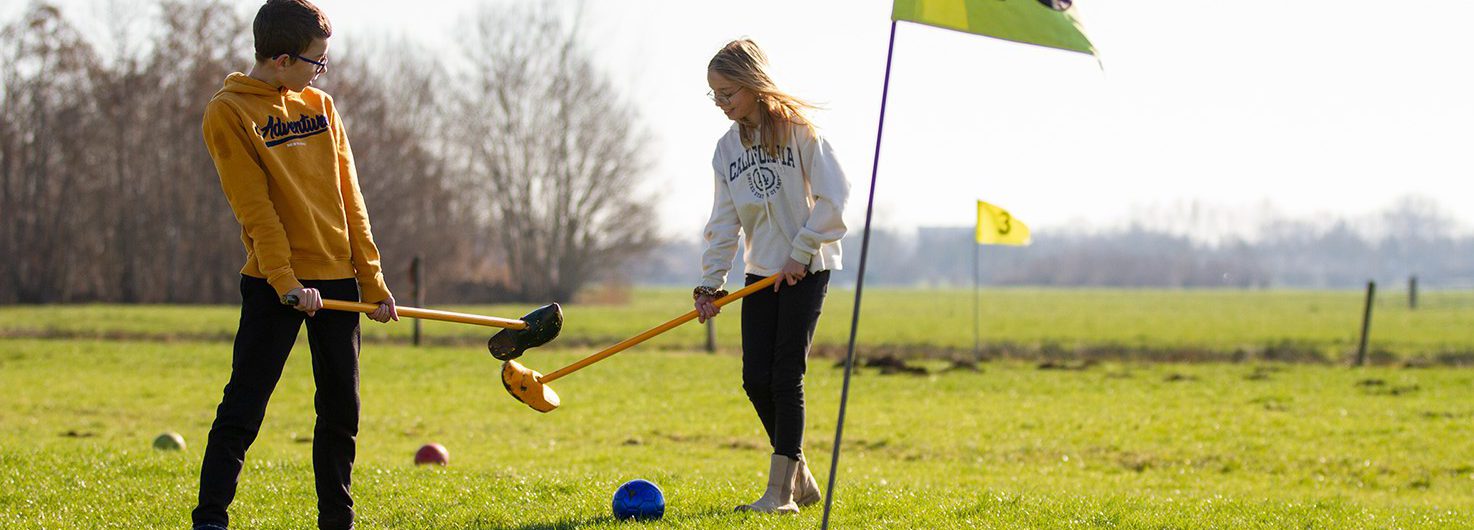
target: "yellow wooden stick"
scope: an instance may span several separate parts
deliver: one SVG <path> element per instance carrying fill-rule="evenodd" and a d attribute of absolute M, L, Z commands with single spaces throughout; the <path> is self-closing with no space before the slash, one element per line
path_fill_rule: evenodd
<path fill-rule="evenodd" d="M 397 311 L 400 316 L 407 317 L 478 325 L 516 330 L 526 329 L 527 325 L 524 321 L 470 314 L 401 306 L 397 306 Z M 323 299 L 323 309 L 368 313 L 373 313 L 380 305 L 365 303 L 337 300 Z"/>
<path fill-rule="evenodd" d="M 539 379 L 541 383 L 546 384 L 622 351 L 698 317 L 697 311 L 693 309 L 681 316 L 646 331 L 544 376 Z M 716 306 L 720 307 L 748 295 L 761 289 L 769 287 L 782 276 L 775 274 L 740 290 L 729 294 L 713 302 Z"/>

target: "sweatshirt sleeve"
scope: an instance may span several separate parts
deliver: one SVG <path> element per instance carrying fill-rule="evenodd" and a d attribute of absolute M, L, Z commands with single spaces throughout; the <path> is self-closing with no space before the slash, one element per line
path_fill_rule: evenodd
<path fill-rule="evenodd" d="M 224 193 L 235 216 L 250 239 L 251 251 L 270 285 L 280 296 L 302 286 L 296 277 L 290 261 L 291 251 L 286 233 L 269 194 L 267 178 L 246 129 L 239 116 L 228 104 L 217 100 L 207 105 L 203 126 L 203 134 L 206 146 L 216 167 Z"/>
<path fill-rule="evenodd" d="M 827 140 L 812 137 L 803 142 L 801 155 L 809 181 L 813 204 L 809 217 L 792 242 L 791 258 L 800 263 L 809 264 L 822 245 L 839 241 L 848 231 L 842 215 L 850 192 L 850 184 Z"/>
<path fill-rule="evenodd" d="M 704 238 L 706 245 L 702 260 L 703 274 L 700 285 L 717 289 L 724 285 L 727 274 L 731 267 L 738 245 L 741 226 L 736 207 L 724 178 L 720 173 L 714 171 L 715 194 L 711 214 L 704 231 Z"/>
<path fill-rule="evenodd" d="M 372 236 L 372 230 L 364 200 L 361 192 L 350 145 L 343 125 L 335 106 L 330 104 L 330 113 L 337 152 L 339 180 L 346 214 L 355 275 L 360 289 L 360 301 L 367 303 L 382 302 L 390 296 L 381 268 L 380 255 Z"/>

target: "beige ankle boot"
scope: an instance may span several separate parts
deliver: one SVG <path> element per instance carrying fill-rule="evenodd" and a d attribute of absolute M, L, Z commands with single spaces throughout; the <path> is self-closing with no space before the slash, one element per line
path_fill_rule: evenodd
<path fill-rule="evenodd" d="M 804 458 L 801 454 L 797 464 L 798 470 L 794 477 L 793 496 L 795 504 L 801 507 L 812 505 L 822 500 L 822 494 L 818 483 L 808 468 Z"/>
<path fill-rule="evenodd" d="M 762 497 L 753 503 L 737 506 L 735 511 L 753 511 L 765 513 L 778 513 L 782 514 L 797 513 L 798 508 L 793 499 L 793 488 L 795 475 L 798 471 L 798 461 L 783 455 L 773 454 L 770 458 L 770 468 L 766 491 Z"/>

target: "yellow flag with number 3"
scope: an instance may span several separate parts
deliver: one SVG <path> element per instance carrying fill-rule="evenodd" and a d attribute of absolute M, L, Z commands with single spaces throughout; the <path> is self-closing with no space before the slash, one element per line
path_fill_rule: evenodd
<path fill-rule="evenodd" d="M 1021 246 L 1031 244 L 1030 232 L 1027 226 L 1015 218 L 1006 210 L 980 200 L 977 203 L 977 217 L 976 240 L 978 244 L 1009 245 Z"/>

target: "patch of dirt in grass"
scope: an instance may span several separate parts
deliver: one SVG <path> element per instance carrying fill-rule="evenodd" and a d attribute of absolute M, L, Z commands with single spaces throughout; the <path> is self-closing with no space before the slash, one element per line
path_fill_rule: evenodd
<path fill-rule="evenodd" d="M 1085 450 L 1082 456 L 1086 461 L 1109 462 L 1125 470 L 1141 473 L 1155 469 L 1164 470 L 1187 468 L 1198 469 L 1223 473 L 1230 473 L 1240 469 L 1240 464 L 1231 458 L 1210 454 L 1186 458 L 1158 454 L 1119 450 L 1115 448 L 1096 447 Z"/>
<path fill-rule="evenodd" d="M 0 329 L 0 339 L 82 340 L 93 340 L 143 342 L 229 342 L 234 340 L 234 333 L 202 332 L 156 333 L 114 330 L 77 330 L 55 329 Z"/>
<path fill-rule="evenodd" d="M 868 359 L 862 365 L 868 368 L 878 368 L 881 375 L 907 374 L 912 375 L 927 375 L 928 371 L 923 367 L 911 365 L 904 359 L 892 356 L 886 356 Z"/>
<path fill-rule="evenodd" d="M 1421 413 L 1422 418 L 1433 420 L 1459 420 L 1474 417 L 1474 413 L 1466 411 L 1462 412 L 1436 411 L 1426 411 Z"/>
<path fill-rule="evenodd" d="M 1291 410 L 1286 399 L 1280 397 L 1270 396 L 1263 396 L 1249 401 L 1251 405 L 1257 405 L 1267 411 L 1276 412 L 1285 412 Z"/>
<path fill-rule="evenodd" d="M 1382 379 L 1371 378 L 1359 381 L 1355 384 L 1366 394 L 1371 395 L 1377 395 L 1398 396 L 1419 391 L 1422 388 L 1417 384 L 1413 384 L 1392 386 Z"/>
<path fill-rule="evenodd" d="M 1269 380 L 1272 374 L 1283 371 L 1283 367 L 1267 365 L 1256 365 L 1250 373 L 1244 376 L 1244 380 L 1257 381 Z"/>
<path fill-rule="evenodd" d="M 872 368 L 877 369 L 880 375 L 894 375 L 898 374 L 917 375 L 929 375 L 928 370 L 923 367 L 910 364 L 906 359 L 890 355 L 877 356 L 879 357 L 861 358 L 858 362 L 858 366 L 865 368 Z M 834 363 L 833 367 L 842 369 L 846 366 L 843 358 Z"/>
<path fill-rule="evenodd" d="M 1474 351 L 1444 351 L 1433 356 L 1432 364 L 1447 366 L 1456 366 L 1463 367 L 1474 366 Z"/>
<path fill-rule="evenodd" d="M 1402 363 L 1405 356 L 1385 347 L 1377 347 L 1368 351 L 1366 355 L 1366 364 L 1374 366 L 1394 366 Z M 1342 357 L 1342 361 L 1347 364 L 1355 364 L 1357 360 L 1357 355 L 1356 351 L 1348 351 Z"/>
<path fill-rule="evenodd" d="M 741 439 L 733 438 L 719 445 L 720 447 L 728 449 L 734 449 L 748 451 L 759 449 L 764 447 L 753 441 L 746 439 Z"/>
<path fill-rule="evenodd" d="M 1324 346 L 1306 341 L 1278 340 L 1259 346 L 1238 346 L 1227 349 L 1193 346 L 1144 346 L 1109 342 L 1070 344 L 1057 341 L 1024 342 L 1002 341 L 984 343 L 978 353 L 969 348 L 955 348 L 923 344 L 886 344 L 858 345 L 856 354 L 858 358 L 893 357 L 906 360 L 927 359 L 974 363 L 996 360 L 1014 360 L 1041 363 L 1118 362 L 1173 363 L 1237 363 L 1260 362 L 1306 364 L 1331 364 L 1337 360 L 1326 354 Z M 810 356 L 841 360 L 847 355 L 847 346 L 842 344 L 815 344 Z M 1435 359 L 1430 362 L 1440 363 L 1458 358 L 1450 357 L 1446 359 Z M 1474 352 L 1466 360 L 1474 366 Z"/>
<path fill-rule="evenodd" d="M 1317 344 L 1305 341 L 1285 340 L 1279 340 L 1263 345 L 1255 356 L 1252 352 L 1246 352 L 1246 358 L 1268 361 L 1300 363 L 1324 363 L 1328 361 L 1325 355 Z"/>
<path fill-rule="evenodd" d="M 678 433 L 664 433 L 656 431 L 651 434 L 668 440 L 680 443 L 687 442 L 696 442 L 700 440 L 700 437 L 695 435 L 690 435 Z"/>
<path fill-rule="evenodd" d="M 1391 387 L 1386 389 L 1385 392 L 1379 391 L 1370 393 L 1378 395 L 1399 396 L 1406 394 L 1410 394 L 1421 390 L 1420 386 L 1416 384 L 1404 385 Z"/>
<path fill-rule="evenodd" d="M 1084 371 L 1093 367 L 1098 363 L 1093 360 L 1088 359 L 1076 361 L 1056 361 L 1050 360 L 1039 363 L 1036 367 L 1040 370 Z"/>
<path fill-rule="evenodd" d="M 975 361 L 961 360 L 954 360 L 941 372 L 963 371 L 967 372 L 980 373 L 983 371 L 979 364 Z"/>
<path fill-rule="evenodd" d="M 1140 473 L 1157 465 L 1156 458 L 1149 455 L 1145 455 L 1137 453 L 1126 452 L 1117 455 L 1116 460 L 1117 464 L 1121 467 L 1128 470 Z"/>

